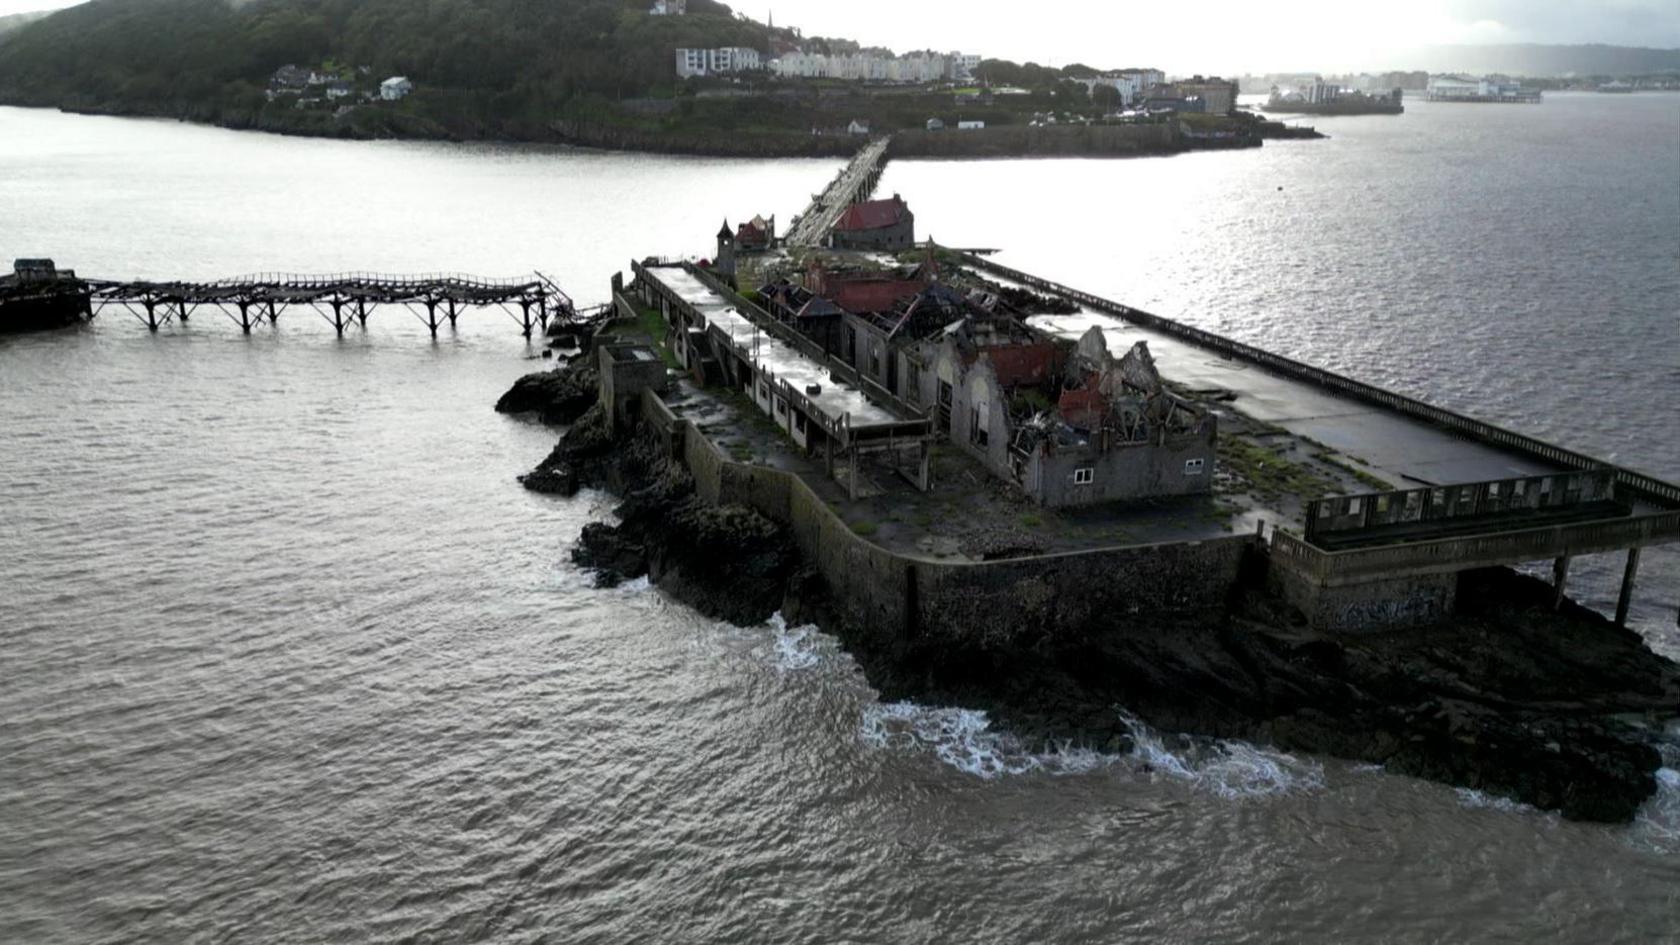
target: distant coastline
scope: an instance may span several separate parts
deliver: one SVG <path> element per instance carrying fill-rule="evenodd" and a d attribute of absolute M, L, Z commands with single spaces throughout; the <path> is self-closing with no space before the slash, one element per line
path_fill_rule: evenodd
<path fill-rule="evenodd" d="M 862 136 L 765 130 L 675 132 L 635 128 L 609 122 L 566 119 L 504 126 L 497 134 L 481 128 L 450 128 L 438 122 L 390 112 L 379 122 L 351 120 L 336 121 L 319 113 L 301 113 L 296 120 L 275 120 L 268 112 L 229 113 L 213 109 L 170 110 L 106 103 L 55 104 L 0 98 L 0 106 L 49 109 L 77 115 L 166 119 L 234 130 L 342 140 L 402 140 L 552 144 L 627 152 L 736 158 L 849 157 L 861 146 Z M 1326 137 L 1315 129 L 1238 115 L 1224 131 L 1194 132 L 1178 121 L 1133 125 L 1076 124 L 1038 127 L 1003 125 L 976 130 L 900 131 L 892 153 L 898 159 L 1005 159 L 1023 157 L 1133 157 L 1168 156 L 1191 151 L 1257 147 L 1266 139 Z"/>

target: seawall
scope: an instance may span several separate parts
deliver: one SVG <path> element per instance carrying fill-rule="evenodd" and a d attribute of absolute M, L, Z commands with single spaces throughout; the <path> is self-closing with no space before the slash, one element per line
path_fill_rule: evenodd
<path fill-rule="evenodd" d="M 1245 564 L 1259 549 L 1259 538 L 1251 535 L 1166 544 L 1118 546 L 1077 552 L 980 562 L 945 561 L 904 555 L 884 548 L 855 533 L 800 477 L 786 471 L 733 461 L 699 429 L 675 416 L 655 394 L 643 394 L 642 419 L 669 440 L 671 455 L 689 469 L 700 497 L 711 504 L 746 506 L 789 528 L 800 551 L 827 583 L 840 618 L 891 648 L 948 644 L 1002 649 L 1022 645 L 1029 637 L 1052 645 L 1101 625 L 1118 632 L 1151 615 L 1186 614 L 1221 608 L 1239 585 Z"/>
<path fill-rule="evenodd" d="M 1113 157 L 1175 154 L 1192 148 L 1192 142 L 1182 134 L 1177 122 L 1147 125 L 1111 125 L 999 126 L 975 129 L 914 130 L 895 133 L 888 154 L 890 158 L 996 158 L 1019 157 Z"/>

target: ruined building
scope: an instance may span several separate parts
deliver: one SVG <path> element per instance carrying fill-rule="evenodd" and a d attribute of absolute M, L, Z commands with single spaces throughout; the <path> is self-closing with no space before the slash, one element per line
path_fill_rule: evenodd
<path fill-rule="evenodd" d="M 935 427 L 1005 480 L 1015 483 L 1039 505 L 1055 508 L 1092 505 L 1106 502 L 1211 492 L 1217 431 L 1216 417 L 1165 390 L 1144 341 L 1118 359 L 1110 354 L 1100 329 L 1092 328 L 1072 351 L 1054 342 L 997 331 L 995 321 L 982 332 L 968 324 L 944 338 L 925 382 L 936 405 Z"/>

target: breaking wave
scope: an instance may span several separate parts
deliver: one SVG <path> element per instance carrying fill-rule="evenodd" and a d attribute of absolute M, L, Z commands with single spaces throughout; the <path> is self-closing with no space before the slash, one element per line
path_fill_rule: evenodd
<path fill-rule="evenodd" d="M 1538 809 L 1528 804 L 1509 798 L 1486 793 L 1475 789 L 1455 786 L 1454 791 L 1461 806 L 1467 809 L 1484 809 L 1515 813 L 1537 813 Z"/>
<path fill-rule="evenodd" d="M 1130 754 L 1112 754 L 1062 743 L 1034 751 L 1011 734 L 992 731 L 985 711 L 923 706 L 899 702 L 870 704 L 864 708 L 858 734 L 865 743 L 884 749 L 932 751 L 943 764 L 984 779 L 1027 774 L 1081 774 L 1103 769 L 1117 769 L 1137 777 L 1183 782 L 1195 789 L 1226 798 L 1259 797 L 1322 789 L 1324 783 L 1323 767 L 1317 762 L 1242 742 L 1161 734 L 1122 712 L 1121 718 L 1133 730 L 1134 748 Z"/>
<path fill-rule="evenodd" d="M 1680 722 L 1671 722 L 1656 746 L 1662 757 L 1663 765 L 1655 774 L 1657 790 L 1640 808 L 1628 833 L 1629 842 L 1640 848 L 1662 853 L 1680 855 Z"/>
<path fill-rule="evenodd" d="M 773 633 L 772 661 L 777 668 L 786 671 L 809 669 L 820 663 L 824 650 L 824 639 L 818 627 L 812 624 L 790 627 L 781 613 L 777 612 L 769 619 L 768 624 Z"/>

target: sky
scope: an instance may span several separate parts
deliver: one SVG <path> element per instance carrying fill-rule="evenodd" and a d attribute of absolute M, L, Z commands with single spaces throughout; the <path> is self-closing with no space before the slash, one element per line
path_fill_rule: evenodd
<path fill-rule="evenodd" d="M 1405 68 L 1408 50 L 1432 44 L 1539 43 L 1583 43 L 1680 48 L 1680 0 L 1287 0 L 1201 0 L 1191 3 L 1124 3 L 1107 0 L 727 0 L 736 10 L 761 20 L 772 13 L 778 25 L 799 27 L 805 34 L 845 37 L 901 51 L 923 47 L 1060 66 L 1080 61 L 1098 67 L 1153 66 L 1174 73 L 1239 73 L 1294 70 L 1335 71 Z M 0 0 L 0 14 L 73 5 L 69 0 Z"/>

